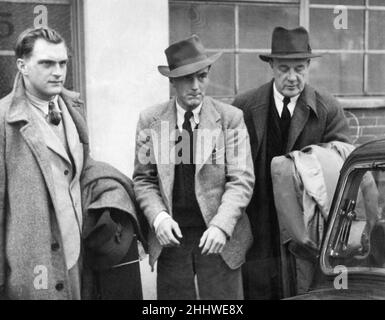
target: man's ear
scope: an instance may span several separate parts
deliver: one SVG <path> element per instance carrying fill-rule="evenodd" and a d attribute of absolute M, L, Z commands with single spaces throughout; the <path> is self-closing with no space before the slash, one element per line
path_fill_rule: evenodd
<path fill-rule="evenodd" d="M 20 58 L 18 58 L 16 62 L 17 66 L 17 67 L 19 71 L 22 75 L 27 75 L 28 73 L 28 68 L 24 59 Z"/>
<path fill-rule="evenodd" d="M 270 66 L 273 70 L 273 59 L 269 59 L 268 63 L 269 63 Z"/>

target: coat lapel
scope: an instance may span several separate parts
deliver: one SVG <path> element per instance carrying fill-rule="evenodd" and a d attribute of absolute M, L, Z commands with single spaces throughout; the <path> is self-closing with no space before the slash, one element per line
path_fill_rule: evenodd
<path fill-rule="evenodd" d="M 45 120 L 39 117 L 36 117 L 36 121 L 39 123 L 43 138 L 44 142 L 46 143 L 47 147 L 57 154 L 70 164 L 72 164 L 70 160 L 63 144 L 53 130 L 48 124 Z"/>
<path fill-rule="evenodd" d="M 223 133 L 220 121 L 221 118 L 219 114 L 212 103 L 210 98 L 206 97 L 204 100 L 199 118 L 200 120 L 199 126 L 197 130 L 197 135 L 195 151 L 195 159 L 196 167 L 195 174 L 197 175 L 207 161 L 212 155 L 213 151 L 216 147 L 218 140 Z"/>
<path fill-rule="evenodd" d="M 254 162 L 260 150 L 265 133 L 266 135 L 268 113 L 269 113 L 270 104 L 272 92 L 273 81 L 269 82 L 271 83 L 266 84 L 264 88 L 261 92 L 256 101 L 254 101 L 254 105 L 250 108 L 250 111 L 254 125 L 257 143 L 257 148 L 252 155 Z"/>
<path fill-rule="evenodd" d="M 19 73 L 16 77 L 14 88 L 14 98 L 9 109 L 9 112 L 7 116 L 7 122 L 12 125 L 20 124 L 20 132 L 27 145 L 28 145 L 34 155 L 41 170 L 49 192 L 54 205 L 56 207 L 54 183 L 49 158 L 48 151 L 42 137 L 40 127 L 32 113 L 33 111 L 28 104 L 24 91 L 24 87 L 21 76 Z"/>
<path fill-rule="evenodd" d="M 304 89 L 297 102 L 292 119 L 290 124 L 289 135 L 286 150 L 286 152 L 290 152 L 294 146 L 299 136 L 303 130 L 309 118 L 311 109 L 317 117 L 316 103 L 316 99 L 315 92 L 310 88 L 306 85 Z"/>
<path fill-rule="evenodd" d="M 172 201 L 172 190 L 174 182 L 175 170 L 175 156 L 176 118 L 176 112 L 175 99 L 171 99 L 164 111 L 160 116 L 155 119 L 151 126 L 151 133 L 153 144 L 153 149 L 155 158 L 157 165 L 157 169 L 160 181 L 164 190 L 164 194 L 169 204 L 171 211 Z"/>
<path fill-rule="evenodd" d="M 64 129 L 66 134 L 67 142 L 69 150 L 74 161 L 75 168 L 77 173 L 81 172 L 83 165 L 83 150 L 77 130 L 75 125 L 71 118 L 70 114 L 68 112 L 68 108 L 63 104 L 65 104 L 59 97 L 58 101 L 61 107 L 63 118 Z"/>

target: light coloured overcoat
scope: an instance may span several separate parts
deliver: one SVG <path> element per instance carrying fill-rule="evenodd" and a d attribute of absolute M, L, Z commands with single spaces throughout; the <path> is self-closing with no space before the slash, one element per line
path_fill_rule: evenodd
<path fill-rule="evenodd" d="M 16 299 L 71 299 L 71 293 L 69 289 L 67 270 L 63 250 L 63 245 L 57 218 L 55 212 L 55 184 L 50 163 L 52 151 L 43 139 L 43 135 L 33 111 L 28 104 L 22 79 L 19 73 L 16 79 L 13 91 L 0 101 L 0 287 L 4 289 L 7 298 Z M 66 105 L 76 127 L 83 152 L 82 158 L 86 164 L 88 157 L 88 139 L 84 115 L 83 104 L 78 98 L 78 94 L 63 89 L 61 96 Z"/>

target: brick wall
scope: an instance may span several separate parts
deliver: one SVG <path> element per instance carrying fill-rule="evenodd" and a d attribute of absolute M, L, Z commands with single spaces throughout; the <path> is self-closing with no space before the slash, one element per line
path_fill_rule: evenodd
<path fill-rule="evenodd" d="M 377 139 L 385 138 L 385 106 L 380 108 L 363 108 L 359 109 L 355 108 L 353 109 L 345 108 L 344 110 L 349 122 L 350 133 L 352 140 L 355 145 L 360 145 L 367 142 L 372 140 Z"/>

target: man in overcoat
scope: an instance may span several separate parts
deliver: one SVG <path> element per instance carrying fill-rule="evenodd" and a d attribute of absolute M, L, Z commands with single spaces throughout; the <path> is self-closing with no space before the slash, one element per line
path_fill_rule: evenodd
<path fill-rule="evenodd" d="M 37 28 L 24 31 L 18 38 L 15 51 L 18 71 L 12 92 L 0 101 L 0 299 L 80 299 L 82 295 L 82 274 L 83 250 L 82 231 L 85 220 L 83 215 L 81 177 L 89 163 L 89 146 L 83 102 L 79 98 L 79 94 L 67 90 L 63 87 L 66 76 L 68 59 L 67 48 L 64 40 L 55 30 L 48 28 Z M 128 238 L 127 233 L 117 232 L 118 226 L 114 224 L 112 218 L 119 220 L 120 212 L 105 212 L 105 207 L 109 208 L 113 207 L 107 196 L 102 198 L 103 191 L 99 191 L 99 199 L 89 210 L 98 217 L 103 215 L 105 228 L 111 235 L 111 239 L 119 238 L 121 243 L 110 242 L 111 251 L 118 251 L 122 253 L 111 258 L 117 264 L 121 257 L 126 254 L 128 244 L 122 240 Z M 88 224 L 90 237 L 86 240 L 93 243 L 93 253 L 97 254 L 97 248 L 106 245 L 105 233 L 101 227 L 98 232 L 93 232 L 94 224 Z M 117 207 L 129 211 L 129 196 Z M 108 191 L 111 199 L 123 193 L 111 195 L 111 186 Z"/>
<path fill-rule="evenodd" d="M 270 64 L 273 72 L 273 80 L 257 88 L 236 96 L 232 104 L 243 110 L 246 124 L 249 133 L 256 180 L 252 199 L 247 209 L 247 213 L 251 223 L 254 240 L 253 247 L 248 251 L 247 261 L 243 267 L 243 279 L 246 299 L 277 299 L 282 297 L 282 285 L 280 251 L 280 234 L 273 197 L 270 166 L 273 157 L 285 154 L 293 150 L 298 150 L 308 145 L 336 140 L 345 142 L 349 142 L 347 121 L 342 108 L 336 99 L 326 92 L 314 88 L 307 84 L 308 73 L 311 58 L 317 57 L 310 49 L 308 31 L 302 27 L 289 30 L 282 27 L 278 27 L 273 30 L 271 54 L 259 55 L 262 60 Z"/>
<path fill-rule="evenodd" d="M 176 92 L 176 96 L 169 101 L 146 109 L 141 113 L 137 128 L 136 154 L 134 176 L 134 188 L 137 200 L 149 222 L 151 228 L 149 239 L 150 264 L 157 262 L 157 299 L 243 299 L 243 293 L 240 267 L 244 263 L 246 250 L 250 247 L 252 240 L 249 222 L 245 210 L 251 196 L 254 183 L 254 176 L 251 160 L 249 140 L 242 113 L 232 106 L 205 96 L 208 81 L 210 67 L 220 55 L 207 56 L 198 36 L 194 35 L 190 38 L 174 43 L 165 50 L 169 66 L 158 66 L 160 73 L 169 78 Z M 194 280 L 197 276 L 198 294 L 195 289 Z"/>

